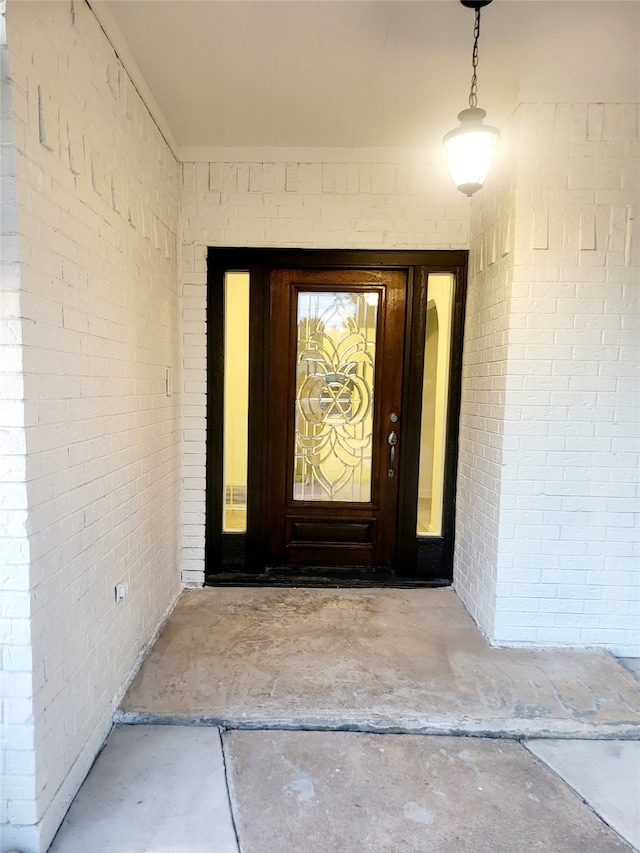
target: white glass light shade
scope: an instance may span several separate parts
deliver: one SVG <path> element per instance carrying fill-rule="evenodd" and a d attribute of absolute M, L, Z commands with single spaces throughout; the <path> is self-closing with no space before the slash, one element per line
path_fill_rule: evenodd
<path fill-rule="evenodd" d="M 443 141 L 447 155 L 449 168 L 454 181 L 459 190 L 469 196 L 481 188 L 491 168 L 500 134 L 496 128 L 484 125 L 483 120 L 486 115 L 485 111 L 479 108 L 473 107 L 464 110 L 457 115 L 461 123 L 460 127 L 446 134 Z"/>

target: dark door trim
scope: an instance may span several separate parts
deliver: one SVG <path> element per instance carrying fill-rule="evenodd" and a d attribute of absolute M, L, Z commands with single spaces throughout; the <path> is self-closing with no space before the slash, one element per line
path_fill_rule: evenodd
<path fill-rule="evenodd" d="M 468 252 L 464 250 L 397 251 L 218 248 L 208 248 L 207 307 L 207 461 L 206 498 L 205 583 L 314 583 L 314 579 L 302 579 L 294 572 L 267 572 L 263 558 L 265 538 L 266 453 L 265 432 L 261 418 L 269 386 L 268 366 L 269 336 L 269 281 L 272 268 L 391 268 L 407 270 L 409 283 L 405 333 L 404 410 L 399 478 L 401 483 L 399 510 L 396 570 L 391 576 L 367 577 L 362 573 L 341 576 L 345 585 L 364 584 L 382 585 L 447 584 L 452 582 L 461 372 Z M 429 273 L 455 273 L 456 291 L 453 320 L 447 439 L 445 458 L 443 537 L 417 538 L 415 533 L 417 514 L 417 477 L 415 461 L 419 454 L 422 375 L 426 316 L 426 288 Z M 223 285 L 225 273 L 236 269 L 250 272 L 251 310 L 250 314 L 249 445 L 247 535 L 221 533 L 223 479 L 224 295 Z"/>

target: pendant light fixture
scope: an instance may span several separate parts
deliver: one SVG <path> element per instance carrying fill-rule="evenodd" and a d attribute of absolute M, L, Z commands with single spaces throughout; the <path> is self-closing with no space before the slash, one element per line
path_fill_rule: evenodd
<path fill-rule="evenodd" d="M 472 74 L 469 98 L 469 107 L 458 114 L 460 126 L 446 134 L 443 141 L 447 155 L 449 169 L 458 189 L 469 197 L 481 188 L 491 168 L 500 134 L 496 128 L 482 124 L 487 112 L 477 106 L 477 81 L 478 45 L 480 30 L 480 10 L 493 0 L 459 0 L 464 7 L 475 9 L 474 43 L 472 58 Z"/>

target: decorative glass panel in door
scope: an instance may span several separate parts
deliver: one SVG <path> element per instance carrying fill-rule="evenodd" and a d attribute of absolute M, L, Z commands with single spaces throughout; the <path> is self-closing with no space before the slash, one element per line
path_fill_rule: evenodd
<path fill-rule="evenodd" d="M 299 291 L 297 306 L 297 337 L 293 498 L 297 501 L 370 502 L 371 494 L 376 341 L 379 293 L 375 292 L 315 291 Z"/>

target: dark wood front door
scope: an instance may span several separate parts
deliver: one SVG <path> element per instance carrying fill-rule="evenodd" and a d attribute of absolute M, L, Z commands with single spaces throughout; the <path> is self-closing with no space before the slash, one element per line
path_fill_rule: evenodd
<path fill-rule="evenodd" d="M 467 256 L 461 251 L 395 251 L 210 248 L 208 258 L 207 309 L 207 454 L 205 576 L 207 584 L 445 584 L 451 581 L 453 564 L 457 441 Z M 448 307 L 450 336 L 429 333 L 431 315 L 446 318 Z M 442 429 L 438 446 L 434 438 L 435 406 L 440 406 Z M 443 365 L 450 367 L 450 379 L 438 385 L 438 372 Z M 439 399 L 432 386 L 447 390 Z"/>
<path fill-rule="evenodd" d="M 286 566 L 344 566 L 392 568 L 395 558 L 397 531 L 403 365 L 407 270 L 327 269 L 272 269 L 269 289 L 270 345 L 268 372 L 270 377 L 267 405 L 267 563 Z"/>

